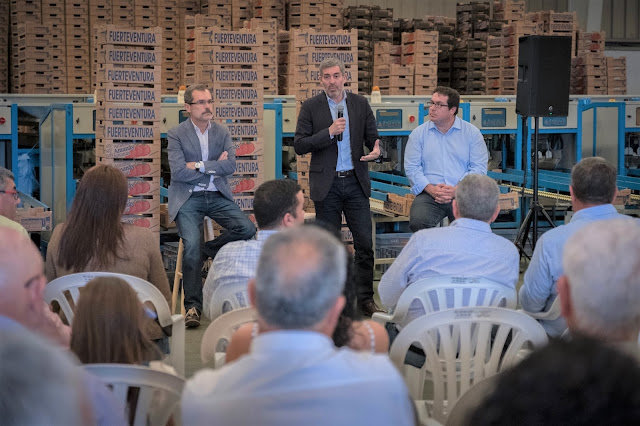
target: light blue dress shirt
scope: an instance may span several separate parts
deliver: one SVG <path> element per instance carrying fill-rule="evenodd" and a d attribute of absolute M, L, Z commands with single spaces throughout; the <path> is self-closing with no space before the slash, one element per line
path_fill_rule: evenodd
<path fill-rule="evenodd" d="M 559 226 L 544 233 L 537 242 L 531 261 L 524 276 L 524 283 L 519 292 L 519 300 L 523 309 L 530 312 L 540 312 L 548 310 L 557 296 L 556 280 L 563 274 L 562 259 L 562 254 L 564 246 L 569 237 L 585 225 L 595 221 L 626 217 L 618 213 L 612 204 L 605 204 L 580 210 L 573 215 L 569 223 Z M 549 336 L 560 336 L 567 327 L 565 321 L 562 317 L 552 321 L 540 321 Z"/>
<path fill-rule="evenodd" d="M 202 161 L 208 161 L 209 151 L 208 142 L 209 138 L 208 133 L 211 128 L 211 124 L 210 122 L 204 132 L 201 132 L 199 128 L 192 122 L 193 126 L 199 141 L 202 154 Z M 214 182 L 214 177 L 215 176 L 211 175 L 209 184 L 206 188 L 196 185 L 193 190 L 194 192 L 205 191 L 217 191 Z M 205 173 L 205 167 L 204 165 L 199 168 L 200 172 Z"/>
<path fill-rule="evenodd" d="M 218 252 L 208 273 L 203 289 L 203 314 L 212 321 L 216 318 L 213 315 L 213 308 L 215 304 L 213 299 L 213 295 L 216 289 L 222 286 L 230 286 L 236 284 L 247 284 L 250 279 L 255 277 L 259 257 L 263 246 L 268 237 L 278 232 L 278 230 L 259 230 L 256 236 L 256 239 L 230 242 L 224 245 Z M 244 304 L 240 300 L 240 306 L 248 306 L 250 301 L 246 300 Z"/>
<path fill-rule="evenodd" d="M 417 195 L 422 192 L 428 184 L 445 184 L 454 186 L 468 174 L 487 174 L 488 152 L 481 132 L 473 125 L 456 117 L 453 126 L 444 134 L 439 131 L 433 122 L 427 121 L 413 130 L 409 136 L 405 150 L 404 163 L 405 173 L 410 182 L 412 193 Z"/>
<path fill-rule="evenodd" d="M 337 109 L 338 105 L 342 105 L 343 109 L 343 116 L 346 120 L 346 126 L 344 131 L 342 134 L 342 141 L 337 141 L 338 151 L 338 156 L 336 168 L 336 171 L 345 171 L 354 169 L 353 162 L 351 156 L 349 120 L 348 111 L 346 103 L 346 93 L 343 92 L 343 96 L 341 102 L 337 103 L 327 96 L 328 102 L 332 117 L 334 121 L 337 119 Z"/>
<path fill-rule="evenodd" d="M 458 218 L 447 227 L 424 229 L 415 233 L 396 259 L 382 277 L 378 289 L 381 302 L 389 309 L 394 309 L 400 297 L 406 287 L 423 278 L 446 275 L 474 276 L 487 278 L 514 290 L 519 276 L 519 252 L 512 242 L 493 233 L 488 223 L 468 218 Z M 409 309 L 409 320 L 425 313 L 420 305 Z"/>
<path fill-rule="evenodd" d="M 404 381 L 386 354 L 372 354 L 366 351 L 358 352 L 345 347 L 337 348 L 328 336 L 313 331 L 293 330 L 278 330 L 261 333 L 252 340 L 249 353 L 218 369 L 205 369 L 196 373 L 185 385 L 182 397 L 182 423 L 186 425 L 243 425 L 258 424 L 262 426 L 303 425 L 309 426 L 340 425 L 387 425 L 402 426 L 414 424 L 412 403 Z"/>

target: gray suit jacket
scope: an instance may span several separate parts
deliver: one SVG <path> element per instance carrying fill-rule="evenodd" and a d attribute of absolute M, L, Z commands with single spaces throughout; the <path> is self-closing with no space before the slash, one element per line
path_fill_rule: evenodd
<path fill-rule="evenodd" d="M 227 181 L 227 176 L 232 175 L 236 169 L 235 151 L 232 145 L 230 133 L 224 127 L 212 121 L 209 133 L 209 148 L 208 159 L 204 163 L 205 173 L 187 168 L 185 163 L 203 160 L 199 141 L 191 119 L 187 119 L 175 127 L 169 130 L 167 134 L 168 142 L 168 157 L 171 174 L 171 180 L 168 190 L 168 209 L 170 220 L 174 220 L 180 208 L 191 195 L 195 186 L 208 187 L 210 179 L 210 175 L 214 175 L 214 183 L 220 194 L 233 201 L 231 189 Z M 224 150 L 228 152 L 228 159 L 221 161 L 216 161 Z"/>

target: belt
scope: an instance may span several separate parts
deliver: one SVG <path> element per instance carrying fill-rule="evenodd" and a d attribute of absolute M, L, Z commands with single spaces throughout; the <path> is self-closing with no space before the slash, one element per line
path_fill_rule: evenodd
<path fill-rule="evenodd" d="M 342 178 L 354 176 L 354 171 L 352 168 L 351 170 L 341 171 L 336 171 L 335 176 L 339 178 Z"/>

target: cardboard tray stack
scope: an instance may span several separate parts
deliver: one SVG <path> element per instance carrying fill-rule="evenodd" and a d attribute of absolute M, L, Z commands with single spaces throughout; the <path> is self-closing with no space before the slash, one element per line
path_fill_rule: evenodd
<path fill-rule="evenodd" d="M 411 33 L 402 33 L 402 65 L 413 67 L 414 76 L 413 81 L 413 94 L 430 96 L 437 85 L 438 81 L 438 43 L 439 33 L 436 31 L 417 30 Z"/>
<path fill-rule="evenodd" d="M 456 8 L 457 32 L 457 38 L 453 56 L 452 86 L 462 94 L 483 94 L 487 91 L 485 85 L 486 57 L 486 41 L 489 34 L 490 24 L 490 2 L 477 1 L 470 3 L 457 3 Z"/>
<path fill-rule="evenodd" d="M 278 95 L 278 80 L 273 78 L 278 73 L 278 42 L 277 38 L 278 22 L 276 19 L 265 19 L 253 18 L 245 23 L 246 28 L 252 30 L 262 32 L 263 48 L 263 57 L 262 61 L 263 73 L 263 89 L 265 95 Z"/>
<path fill-rule="evenodd" d="M 382 95 L 413 95 L 413 65 L 401 65 L 402 53 L 402 46 L 398 45 L 393 45 L 389 42 L 376 42 L 374 45 L 374 52 L 373 85 L 379 87 L 380 91 Z"/>
<path fill-rule="evenodd" d="M 48 62 L 50 83 L 48 93 L 59 94 L 67 93 L 67 80 L 66 76 L 67 72 L 65 53 L 70 51 L 75 53 L 76 44 L 68 45 L 65 35 L 65 0 L 48 0 L 42 2 L 42 26 L 48 29 L 48 45 L 47 49 L 49 56 Z M 81 46 L 86 48 L 86 42 Z M 33 29 L 29 29 L 29 33 Z"/>
<path fill-rule="evenodd" d="M 181 81 L 182 56 L 183 48 L 181 41 L 181 18 L 184 14 L 179 13 L 175 0 L 143 0 L 146 2 L 157 3 L 157 8 L 152 6 L 152 10 L 157 12 L 156 25 L 162 28 L 163 43 L 162 62 L 162 94 L 177 94 Z M 139 12 L 151 15 L 146 8 Z M 139 26 L 144 22 L 137 22 L 136 25 Z M 136 7 L 138 7 L 138 0 L 136 0 Z"/>
<path fill-rule="evenodd" d="M 285 29 L 286 17 L 286 4 L 285 0 L 253 0 L 253 18 L 262 19 L 275 19 L 278 27 L 276 31 L 281 29 Z"/>
<path fill-rule="evenodd" d="M 49 69 L 47 61 L 49 57 L 45 44 L 48 46 L 48 32 L 41 29 L 39 34 L 35 31 L 28 31 L 29 37 L 27 41 L 27 28 L 37 26 L 41 28 L 41 2 L 34 0 L 11 0 L 10 7 L 10 52 L 11 56 L 9 65 L 10 79 L 10 88 L 12 93 L 47 93 L 48 87 L 48 73 Z M 27 81 L 28 77 L 36 77 L 36 79 Z M 33 46 L 34 42 L 41 46 Z M 27 84 L 21 88 L 21 84 Z"/>
<path fill-rule="evenodd" d="M 295 0 L 288 1 L 287 24 L 287 28 L 290 29 L 298 28 L 302 29 L 313 28 L 320 31 L 329 31 L 341 29 L 343 25 L 343 16 L 344 0 L 316 0 L 311 2 Z"/>
<path fill-rule="evenodd" d="M 195 79 L 187 84 L 205 83 L 211 88 L 214 102 L 213 107 L 214 120 L 227 128 L 231 136 L 236 156 L 236 171 L 229 180 L 235 201 L 244 212 L 253 211 L 253 192 L 264 180 L 264 139 L 263 110 L 264 98 L 263 55 L 265 51 L 262 29 L 253 30 L 225 31 L 215 27 L 196 27 L 194 31 L 195 38 L 187 44 L 187 62 L 196 69 Z"/>
<path fill-rule="evenodd" d="M 90 41 L 87 30 L 89 26 L 89 0 L 66 0 L 65 5 L 65 22 L 66 54 L 66 84 L 68 93 L 89 93 L 92 91 L 91 84 L 91 65 L 90 60 L 91 56 Z"/>
<path fill-rule="evenodd" d="M 139 30 L 108 25 L 96 28 L 93 36 L 98 61 L 96 87 L 96 162 L 111 165 L 122 171 L 128 179 L 129 195 L 122 221 L 146 228 L 159 233 L 160 193 L 161 112 L 162 50 L 162 27 Z"/>

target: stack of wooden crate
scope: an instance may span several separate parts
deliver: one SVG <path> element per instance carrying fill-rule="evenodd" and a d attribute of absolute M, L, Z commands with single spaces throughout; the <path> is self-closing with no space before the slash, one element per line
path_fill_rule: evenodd
<path fill-rule="evenodd" d="M 571 37 L 572 56 L 576 56 L 576 41 L 577 21 L 576 12 L 565 12 L 559 13 L 552 11 L 546 11 L 540 12 L 544 26 L 544 34 L 549 35 Z"/>
<path fill-rule="evenodd" d="M 302 29 L 311 28 L 322 31 L 328 31 L 341 29 L 343 25 L 343 17 L 342 13 L 343 7 L 343 0 L 319 0 L 308 2 L 296 0 L 291 0 L 288 5 L 288 11 L 287 20 L 289 29 L 300 28 Z"/>
<path fill-rule="evenodd" d="M 253 0 L 253 17 L 260 19 L 275 19 L 278 27 L 277 30 L 284 29 L 286 23 L 285 0 Z"/>
<path fill-rule="evenodd" d="M 487 43 L 486 76 L 486 82 L 487 94 L 492 95 L 496 95 L 501 94 L 501 76 L 503 64 L 503 35 L 499 36 L 488 36 Z"/>
<path fill-rule="evenodd" d="M 162 58 L 163 62 L 162 83 L 162 92 L 166 94 L 175 94 L 179 91 L 182 63 L 182 54 L 184 49 L 181 42 L 180 34 L 181 30 L 180 16 L 175 0 L 157 0 L 157 25 L 161 27 L 163 31 L 163 46 Z M 156 11 L 155 6 L 152 10 Z"/>
<path fill-rule="evenodd" d="M 606 58 L 603 53 L 591 52 L 576 57 L 572 62 L 571 77 L 573 93 L 578 94 L 605 95 L 608 93 L 607 84 L 607 65 Z"/>
<path fill-rule="evenodd" d="M 158 27 L 144 30 L 137 30 L 109 25 L 94 29 L 94 43 L 97 61 L 96 102 L 96 162 L 113 166 L 124 172 L 128 182 L 129 194 L 122 221 L 147 228 L 158 233 L 159 239 L 161 129 L 160 124 L 161 117 L 162 29 Z"/>
<path fill-rule="evenodd" d="M 359 49 L 358 78 L 359 90 L 363 93 L 369 94 L 371 92 L 373 72 L 373 50 L 371 46 L 378 42 L 393 42 L 393 9 L 389 8 L 381 8 L 374 5 L 371 9 L 371 42 L 369 50 Z"/>
<path fill-rule="evenodd" d="M 486 90 L 485 84 L 486 58 L 486 41 L 489 33 L 490 23 L 489 14 L 491 5 L 487 0 L 463 4 L 459 2 L 456 6 L 457 38 L 453 56 L 453 63 L 452 86 L 461 93 L 468 94 L 485 94 Z"/>
<path fill-rule="evenodd" d="M 219 18 L 221 23 L 221 29 L 228 30 L 232 30 L 232 19 L 231 19 L 233 11 L 232 0 L 202 0 L 199 13 L 207 16 Z"/>
<path fill-rule="evenodd" d="M 361 89 L 370 91 L 372 75 L 374 71 L 372 67 L 374 64 L 372 53 L 372 9 L 368 6 L 350 6 L 344 10 L 344 29 L 357 29 L 358 33 L 358 85 Z"/>
<path fill-rule="evenodd" d="M 439 33 L 436 31 L 430 31 L 416 30 L 415 32 L 402 34 L 402 65 L 412 65 L 414 73 L 413 86 L 414 87 L 413 94 L 430 96 L 437 85 L 438 74 L 437 70 L 438 66 L 438 41 Z"/>
<path fill-rule="evenodd" d="M 9 65 L 11 82 L 10 86 L 13 93 L 46 93 L 47 88 L 35 80 L 30 80 L 27 85 L 21 88 L 21 81 L 25 83 L 25 72 L 33 72 L 49 73 L 47 61 L 49 56 L 45 49 L 27 45 L 26 37 L 28 32 L 32 41 L 38 34 L 30 27 L 41 26 L 41 2 L 37 0 L 11 0 L 10 7 L 11 18 L 10 47 L 11 56 Z M 21 36 L 25 40 L 21 49 L 19 45 Z M 49 34 L 39 34 L 43 39 Z M 37 43 L 45 43 L 43 40 Z"/>
<path fill-rule="evenodd" d="M 219 25 L 221 18 L 216 16 L 211 16 L 200 14 L 194 15 L 185 15 L 184 19 L 182 45 L 184 63 L 182 64 L 181 71 L 182 78 L 181 83 L 187 86 L 200 83 L 207 84 L 211 81 L 211 74 L 213 71 L 212 67 L 203 66 L 202 64 L 197 64 L 195 60 L 195 51 L 197 44 L 197 35 L 207 31 L 214 31 Z"/>
<path fill-rule="evenodd" d="M 91 76 L 90 72 L 91 66 L 90 60 L 91 56 L 90 43 L 87 30 L 89 26 L 89 0 L 66 0 L 65 9 L 66 66 L 66 84 L 68 93 L 91 93 Z"/>
<path fill-rule="evenodd" d="M 64 0 L 43 0 L 41 5 L 42 11 L 42 25 L 49 30 L 47 50 L 50 58 L 48 61 L 50 82 L 48 93 L 62 94 L 67 93 L 67 88 L 65 48 L 67 53 L 73 51 L 77 48 L 77 45 L 68 45 L 65 35 L 65 4 Z M 86 48 L 86 43 L 83 43 L 82 48 Z"/>
<path fill-rule="evenodd" d="M 534 21 L 530 21 L 526 18 L 527 23 L 517 22 L 504 26 L 502 34 L 502 67 L 500 77 L 501 94 L 506 95 L 515 95 L 517 90 L 519 46 L 519 39 L 524 36 L 533 35 L 538 34 L 541 29 L 540 25 Z"/>
<path fill-rule="evenodd" d="M 627 83 L 626 76 L 627 72 L 626 67 L 626 57 L 620 57 L 616 58 L 610 57 L 606 57 L 607 79 L 608 94 L 615 95 L 623 95 L 627 93 Z"/>
<path fill-rule="evenodd" d="M 453 54 L 455 43 L 455 30 L 456 22 L 455 18 L 450 18 L 442 16 L 424 16 L 422 29 L 429 31 L 438 31 L 438 85 L 446 86 L 450 86 L 453 66 Z"/>
<path fill-rule="evenodd" d="M 525 15 L 525 0 L 494 0 L 493 5 L 493 20 L 504 22 L 506 25 L 514 22 L 523 22 Z"/>
<path fill-rule="evenodd" d="M 246 27 L 249 29 L 262 32 L 263 48 L 263 57 L 262 61 L 263 73 L 263 89 L 265 95 L 278 95 L 278 81 L 275 77 L 278 71 L 278 46 L 277 35 L 278 21 L 275 19 L 265 19 L 253 18 L 245 23 Z"/>
<path fill-rule="evenodd" d="M 9 63 L 10 52 L 9 48 L 10 44 L 9 31 L 5 30 L 0 35 L 0 93 L 8 93 L 10 88 L 9 75 Z M 7 29 L 10 27 L 10 2 L 4 1 L 0 3 L 0 27 Z"/>
<path fill-rule="evenodd" d="M 402 53 L 402 46 L 398 45 L 393 45 L 389 42 L 375 42 L 374 49 L 373 86 L 378 86 L 382 95 L 413 95 L 413 88 L 414 78 L 413 65 L 401 65 Z"/>

